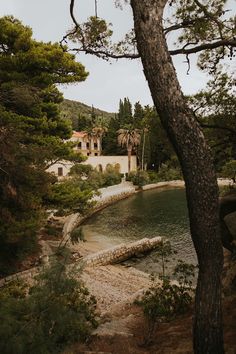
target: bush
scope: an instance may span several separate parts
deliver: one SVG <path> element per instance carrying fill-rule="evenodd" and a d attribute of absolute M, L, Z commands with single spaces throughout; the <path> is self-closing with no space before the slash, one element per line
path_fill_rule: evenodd
<path fill-rule="evenodd" d="M 131 171 L 127 179 L 128 180 L 132 182 L 133 182 L 133 184 L 138 186 L 140 187 L 149 183 L 149 176 L 147 172 L 139 170 L 140 171 Z"/>
<path fill-rule="evenodd" d="M 29 295 L 25 297 L 17 297 L 10 296 L 0 300 L 0 311 L 2 323 L 0 329 L 0 352 L 6 354 L 26 354 L 30 353 L 39 354 L 50 354 L 62 352 L 66 345 L 76 341 L 84 341 L 88 339 L 92 329 L 97 326 L 95 315 L 96 300 L 90 296 L 83 283 L 66 274 L 64 265 L 58 264 L 53 266 L 41 276 L 37 285 L 31 289 Z"/>
<path fill-rule="evenodd" d="M 108 166 L 103 174 L 104 182 L 103 187 L 109 186 L 121 183 L 122 174 L 119 173 L 116 168 L 112 166 Z"/>
<path fill-rule="evenodd" d="M 181 171 L 179 168 L 168 167 L 170 166 L 163 164 L 159 170 L 156 174 L 156 178 L 155 182 L 168 181 L 175 180 L 183 179 Z M 155 179 L 155 176 L 152 171 L 151 176 L 151 178 Z"/>
<path fill-rule="evenodd" d="M 168 261 L 168 257 L 174 253 L 171 248 L 170 243 L 166 242 L 161 244 L 159 251 L 160 260 L 162 264 L 162 272 L 159 279 L 152 277 L 152 286 L 146 291 L 141 299 L 136 301 L 136 304 L 142 307 L 145 316 L 148 324 L 148 332 L 145 339 L 145 344 L 149 344 L 157 324 L 163 321 L 170 321 L 178 315 L 183 314 L 188 311 L 192 302 L 192 280 L 195 275 L 194 270 L 195 266 L 179 261 L 174 270 L 173 275 L 178 282 L 178 284 L 170 281 L 170 277 L 166 273 L 166 264 Z"/>
<path fill-rule="evenodd" d="M 96 190 L 99 188 L 105 187 L 113 185 L 118 184 L 121 182 L 121 178 L 122 176 L 119 172 L 116 166 L 109 165 L 104 172 L 105 173 L 100 172 L 95 169 L 90 165 L 85 165 L 77 164 L 72 167 L 70 171 L 70 175 L 78 182 L 80 181 L 80 186 L 82 189 L 86 189 L 93 188 L 91 189 Z"/>
<path fill-rule="evenodd" d="M 228 162 L 223 166 L 221 174 L 221 176 L 226 178 L 230 178 L 234 180 L 236 182 L 235 180 L 236 176 L 236 160 L 232 160 Z"/>
<path fill-rule="evenodd" d="M 81 227 L 79 227 L 75 229 L 71 232 L 70 237 L 72 244 L 74 244 L 80 241 L 84 241 L 85 240 L 84 237 L 83 228 Z"/>

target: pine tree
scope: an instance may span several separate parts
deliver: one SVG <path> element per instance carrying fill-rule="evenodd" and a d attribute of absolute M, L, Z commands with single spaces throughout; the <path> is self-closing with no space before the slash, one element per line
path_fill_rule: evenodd
<path fill-rule="evenodd" d="M 30 28 L 23 26 L 21 22 L 12 17 L 2 17 L 0 21 L 0 130 L 0 215 L 1 222 L 0 227 L 0 245 L 1 259 L 5 256 L 9 261 L 15 258 L 21 253 L 32 250 L 43 213 L 43 199 L 50 189 L 50 185 L 55 179 L 45 171 L 49 165 L 56 161 L 64 158 L 69 159 L 75 158 L 70 144 L 64 144 L 63 139 L 69 138 L 71 134 L 71 128 L 67 121 L 60 116 L 58 105 L 62 100 L 62 95 L 54 85 L 60 83 L 66 83 L 82 81 L 86 78 L 87 74 L 81 64 L 75 62 L 73 55 L 67 53 L 57 44 L 38 42 L 32 39 L 32 32 Z"/>

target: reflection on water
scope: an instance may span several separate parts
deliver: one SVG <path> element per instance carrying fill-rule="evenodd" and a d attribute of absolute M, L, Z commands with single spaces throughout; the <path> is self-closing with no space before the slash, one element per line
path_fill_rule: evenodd
<path fill-rule="evenodd" d="M 118 244 L 124 242 L 138 240 L 145 237 L 152 238 L 150 237 L 161 236 L 170 240 L 172 246 L 178 253 L 176 258 L 181 259 L 189 263 L 196 263 L 196 258 L 189 232 L 189 226 L 186 203 L 185 193 L 185 189 L 172 189 L 164 190 L 156 189 L 148 191 L 141 192 L 127 199 L 121 201 L 104 209 L 90 218 L 84 225 L 85 238 L 91 235 L 107 240 L 107 244 Z M 157 256 L 154 251 L 148 256 L 141 258 L 132 260 L 132 265 L 140 269 L 151 273 L 159 271 Z M 173 259 L 170 263 L 173 263 Z"/>

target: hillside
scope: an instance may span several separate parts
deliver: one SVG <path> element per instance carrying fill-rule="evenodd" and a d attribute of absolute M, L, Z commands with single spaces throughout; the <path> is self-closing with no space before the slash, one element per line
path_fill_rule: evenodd
<path fill-rule="evenodd" d="M 89 121 L 91 121 L 91 120 L 93 116 L 96 120 L 96 117 L 103 117 L 103 119 L 108 121 L 111 119 L 110 118 L 114 117 L 115 113 L 109 113 L 107 112 L 94 107 L 92 107 L 80 102 L 66 99 L 64 99 L 64 100 L 60 105 L 61 113 L 64 117 L 69 119 L 72 121 L 73 129 L 77 130 L 78 126 L 78 119 L 85 119 Z"/>

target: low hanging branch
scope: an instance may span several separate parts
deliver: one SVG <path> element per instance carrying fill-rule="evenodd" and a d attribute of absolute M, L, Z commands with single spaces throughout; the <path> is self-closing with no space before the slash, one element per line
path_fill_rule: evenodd
<path fill-rule="evenodd" d="M 79 41 L 81 46 L 69 50 L 75 52 L 83 52 L 86 54 L 91 54 L 103 59 L 136 59 L 141 57 L 136 51 L 136 41 L 134 35 L 130 41 L 134 49 L 133 51 L 127 50 L 127 38 L 123 43 L 121 42 L 116 45 L 112 45 L 109 39 L 112 33 L 107 27 L 102 28 L 101 32 L 98 31 L 97 38 L 90 38 L 86 30 L 91 32 L 93 29 L 92 25 L 97 25 L 105 24 L 105 22 L 97 17 L 97 1 L 95 0 L 95 17 L 90 19 L 91 21 L 95 18 L 96 22 L 87 23 L 83 26 L 78 23 L 74 14 L 75 0 L 70 0 L 70 15 L 74 25 L 74 29 L 68 32 L 61 41 L 61 46 L 65 42 L 66 44 L 68 39 L 74 42 Z M 203 43 L 198 44 L 199 40 L 195 41 L 195 43 L 187 42 L 182 48 L 172 49 L 169 50 L 170 55 L 174 56 L 177 55 L 186 55 L 188 60 L 188 55 L 219 48 L 227 48 L 229 51 L 229 56 L 233 57 L 234 53 L 233 48 L 236 48 L 236 39 L 234 36 L 227 38 L 223 32 L 223 28 L 227 28 L 229 32 L 234 32 L 232 28 L 226 26 L 225 21 L 218 21 L 217 14 L 209 12 L 206 6 L 202 5 L 198 0 L 194 0 L 195 3 L 203 13 L 204 16 L 193 18 L 195 19 L 186 19 L 179 23 L 170 26 L 163 30 L 166 35 L 171 31 L 194 27 L 198 21 L 211 21 L 215 24 L 219 34 L 220 40 L 219 38 L 212 41 L 203 40 Z M 223 10 L 221 14 L 226 13 Z M 122 49 L 125 45 L 126 49 Z M 225 49 L 223 53 L 225 56 Z"/>

